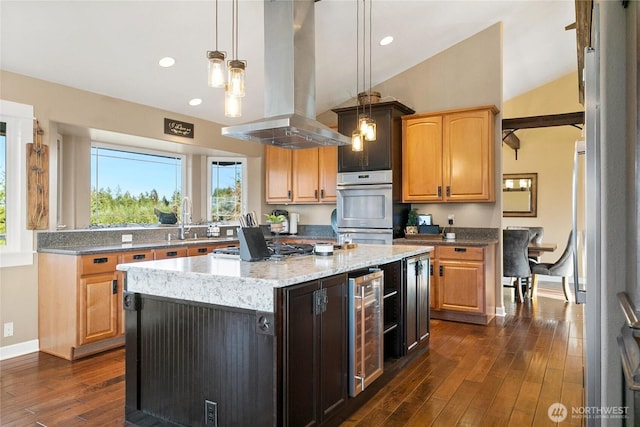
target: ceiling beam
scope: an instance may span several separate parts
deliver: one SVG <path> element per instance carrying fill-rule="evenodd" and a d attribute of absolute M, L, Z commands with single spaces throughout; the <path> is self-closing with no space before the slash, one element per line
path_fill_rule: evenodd
<path fill-rule="evenodd" d="M 503 142 L 507 144 L 511 149 L 518 150 L 520 147 L 520 140 L 515 134 L 513 130 L 509 131 L 510 130 L 503 130 Z"/>
<path fill-rule="evenodd" d="M 555 126 L 573 125 L 584 124 L 584 112 L 575 112 L 573 113 L 567 113 L 551 115 L 525 117 L 506 119 L 502 119 L 502 130 L 512 130 L 532 128 L 550 127 Z"/>

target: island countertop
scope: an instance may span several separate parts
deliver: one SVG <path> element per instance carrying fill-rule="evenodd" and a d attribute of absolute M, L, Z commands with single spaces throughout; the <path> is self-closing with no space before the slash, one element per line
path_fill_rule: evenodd
<path fill-rule="evenodd" d="M 274 289 L 288 286 L 391 262 L 432 251 L 432 246 L 359 244 L 357 248 L 346 250 L 336 250 L 333 255 L 327 256 L 314 255 L 289 257 L 278 261 L 268 261 L 248 262 L 233 258 L 218 256 L 211 254 L 201 256 L 178 258 L 118 265 L 116 269 L 127 272 L 126 290 L 130 292 L 254 310 L 266 312 L 274 312 Z"/>

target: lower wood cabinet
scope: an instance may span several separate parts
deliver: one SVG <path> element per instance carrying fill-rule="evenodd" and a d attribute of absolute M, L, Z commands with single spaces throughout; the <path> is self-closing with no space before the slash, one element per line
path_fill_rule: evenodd
<path fill-rule="evenodd" d="M 430 301 L 429 295 L 430 271 L 429 255 L 423 255 L 405 259 L 405 308 L 406 312 L 405 319 L 405 347 L 407 352 L 411 351 L 428 342 L 430 331 Z"/>
<path fill-rule="evenodd" d="M 338 275 L 312 282 L 284 288 L 281 295 L 283 310 L 282 322 L 284 342 L 283 355 L 284 391 L 283 426 L 307 426 L 318 425 L 324 422 L 346 402 L 348 382 L 348 349 L 347 345 L 348 333 L 348 284 L 346 275 Z"/>
<path fill-rule="evenodd" d="M 460 321 L 472 323 L 487 324 L 495 315 L 495 245 L 491 244 L 486 246 L 461 246 L 437 245 L 432 266 L 432 293 L 434 297 L 431 303 L 431 318 Z"/>

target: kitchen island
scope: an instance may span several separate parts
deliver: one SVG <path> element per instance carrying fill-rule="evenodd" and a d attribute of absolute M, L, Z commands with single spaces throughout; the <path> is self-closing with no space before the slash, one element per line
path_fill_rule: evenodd
<path fill-rule="evenodd" d="M 300 256 L 278 261 L 247 262 L 213 255 L 118 265 L 118 269 L 126 272 L 124 305 L 126 312 L 126 411 L 128 420 L 141 425 L 160 421 L 171 424 L 190 425 L 290 425 L 325 424 L 334 422 L 357 403 L 362 405 L 371 395 L 365 392 L 354 398 L 347 397 L 348 273 L 375 267 L 401 266 L 404 259 L 430 252 L 432 248 L 425 246 L 360 245 L 354 249 L 337 251 L 331 256 Z M 401 275 L 388 280 L 401 280 Z"/>

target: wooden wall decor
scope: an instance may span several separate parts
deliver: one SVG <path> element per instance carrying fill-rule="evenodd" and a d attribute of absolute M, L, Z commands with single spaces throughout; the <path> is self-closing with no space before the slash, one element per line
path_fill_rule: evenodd
<path fill-rule="evenodd" d="M 43 131 L 39 126 L 37 120 L 34 120 L 33 143 L 27 143 L 27 229 L 47 229 L 49 220 L 49 147 L 42 142 Z"/>

